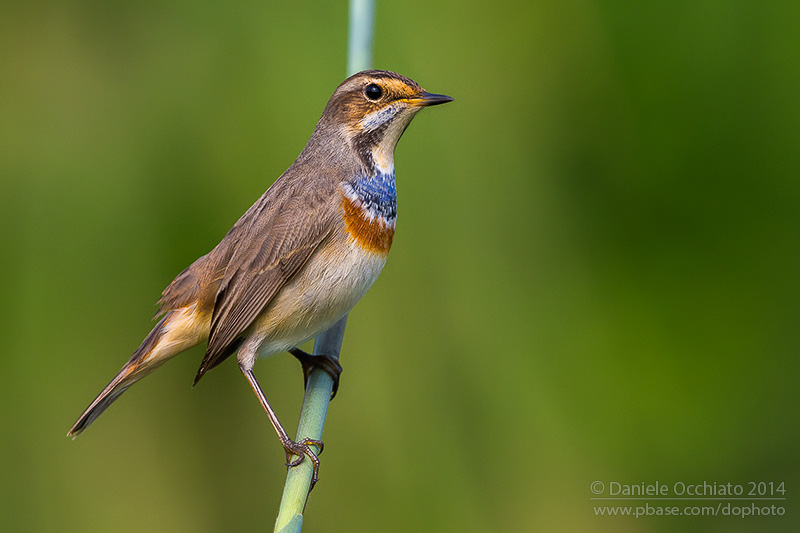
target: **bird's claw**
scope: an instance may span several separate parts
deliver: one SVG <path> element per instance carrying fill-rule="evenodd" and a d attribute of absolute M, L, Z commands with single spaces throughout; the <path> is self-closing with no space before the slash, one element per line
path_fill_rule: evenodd
<path fill-rule="evenodd" d="M 330 375 L 333 380 L 333 385 L 331 393 L 331 400 L 335 397 L 339 387 L 339 378 L 342 371 L 342 367 L 337 358 L 332 356 L 323 354 L 317 355 L 313 355 L 297 348 L 288 351 L 299 360 L 303 368 L 304 380 L 304 384 L 307 385 L 308 380 L 311 370 L 316 367 Z"/>
<path fill-rule="evenodd" d="M 313 472 L 309 492 L 311 491 L 318 480 L 318 475 L 320 463 L 318 456 L 324 450 L 324 444 L 321 440 L 306 438 L 298 442 L 289 440 L 283 444 L 286 454 L 286 467 L 295 467 L 301 464 L 307 455 L 312 462 L 313 464 Z M 311 448 L 312 445 L 318 448 L 317 454 Z M 292 460 L 292 456 L 297 456 L 297 459 Z"/>

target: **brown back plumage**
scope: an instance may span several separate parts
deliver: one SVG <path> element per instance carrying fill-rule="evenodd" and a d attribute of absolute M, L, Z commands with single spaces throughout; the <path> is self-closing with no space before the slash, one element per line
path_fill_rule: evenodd
<path fill-rule="evenodd" d="M 194 383 L 207 371 L 235 352 L 240 337 L 286 283 L 292 279 L 328 235 L 338 212 L 334 209 L 322 209 L 323 204 L 332 201 L 335 184 L 330 178 L 321 174 L 316 176 L 308 174 L 306 165 L 293 165 L 237 223 L 235 227 L 209 256 L 217 255 L 226 262 L 216 269 L 218 278 L 213 285 L 216 289 L 208 347 Z M 307 192 L 303 195 L 297 194 L 300 186 Z M 309 186 L 315 194 L 308 194 Z"/>

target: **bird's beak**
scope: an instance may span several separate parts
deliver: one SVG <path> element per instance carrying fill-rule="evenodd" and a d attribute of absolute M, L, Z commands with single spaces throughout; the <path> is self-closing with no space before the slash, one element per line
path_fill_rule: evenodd
<path fill-rule="evenodd" d="M 453 101 L 453 98 L 445 95 L 426 92 L 423 92 L 407 100 L 411 105 L 423 107 L 442 104 Z"/>

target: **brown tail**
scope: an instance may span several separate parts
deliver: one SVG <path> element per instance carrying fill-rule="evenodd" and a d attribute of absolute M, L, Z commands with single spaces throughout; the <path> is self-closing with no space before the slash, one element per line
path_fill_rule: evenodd
<path fill-rule="evenodd" d="M 157 324 L 117 375 L 87 408 L 68 432 L 67 436 L 75 437 L 83 431 L 115 401 L 124 392 L 137 381 L 150 373 L 173 356 L 207 339 L 208 335 L 208 319 L 196 311 L 196 306 L 191 306 L 169 311 Z"/>

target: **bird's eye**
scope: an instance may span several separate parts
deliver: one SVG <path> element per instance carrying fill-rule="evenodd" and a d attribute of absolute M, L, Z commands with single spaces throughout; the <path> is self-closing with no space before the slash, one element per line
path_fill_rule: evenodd
<path fill-rule="evenodd" d="M 380 99 L 383 94 L 382 88 L 376 84 L 372 83 L 367 85 L 365 89 L 365 94 L 367 98 L 374 101 Z"/>

